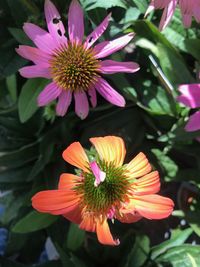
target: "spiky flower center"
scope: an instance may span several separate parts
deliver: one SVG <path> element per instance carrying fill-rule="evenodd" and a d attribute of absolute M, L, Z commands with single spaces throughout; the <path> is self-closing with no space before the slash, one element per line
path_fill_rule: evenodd
<path fill-rule="evenodd" d="M 76 188 L 77 192 L 83 196 L 82 203 L 86 210 L 90 212 L 97 213 L 103 213 L 107 214 L 112 207 L 119 206 L 119 203 L 125 201 L 127 197 L 127 193 L 130 185 L 128 180 L 122 167 L 115 167 L 113 163 L 108 164 L 104 162 L 99 162 L 99 165 L 102 171 L 106 172 L 106 176 L 105 180 L 96 187 L 94 186 L 95 176 L 91 173 L 83 173 L 84 178 L 82 182 Z"/>
<path fill-rule="evenodd" d="M 55 51 L 50 63 L 51 67 L 51 73 L 54 81 L 57 85 L 65 90 L 69 90 L 73 92 L 82 91 L 87 91 L 96 81 L 99 76 L 99 66 L 100 68 L 99 60 L 95 59 L 94 53 L 92 49 L 85 49 L 83 45 L 69 43 L 68 46 L 64 45 Z"/>

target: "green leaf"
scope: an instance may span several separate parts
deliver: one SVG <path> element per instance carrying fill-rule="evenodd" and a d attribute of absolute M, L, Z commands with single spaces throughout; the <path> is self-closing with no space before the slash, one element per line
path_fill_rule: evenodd
<path fill-rule="evenodd" d="M 19 44 L 28 45 L 33 45 L 32 41 L 29 39 L 22 29 L 14 28 L 8 28 L 8 29 L 11 34 Z"/>
<path fill-rule="evenodd" d="M 13 74 L 13 75 L 7 77 L 6 80 L 7 87 L 11 97 L 14 102 L 16 102 L 17 98 L 17 86 L 16 75 Z"/>
<path fill-rule="evenodd" d="M 199 267 L 199 260 L 200 250 L 200 246 L 195 245 L 197 246 L 186 244 L 184 245 L 171 248 L 164 254 L 159 257 L 156 261 L 156 262 L 161 263 L 171 263 L 170 267 L 171 266 L 176 267 Z"/>
<path fill-rule="evenodd" d="M 172 235 L 170 240 L 165 241 L 158 245 L 153 247 L 151 253 L 151 259 L 153 260 L 163 254 L 165 254 L 168 249 L 172 249 L 173 251 L 173 248 L 183 244 L 191 234 L 193 229 L 189 228 L 188 229 L 182 230 L 177 229 L 172 232 Z"/>
<path fill-rule="evenodd" d="M 40 230 L 46 228 L 55 222 L 58 218 L 59 217 L 48 214 L 39 213 L 35 211 L 33 211 L 31 212 L 19 221 L 18 221 L 12 229 L 13 232 L 18 233 L 28 233 Z"/>
<path fill-rule="evenodd" d="M 84 241 L 85 237 L 85 231 L 81 230 L 76 224 L 71 223 L 69 229 L 67 239 L 67 246 L 70 250 L 75 251 L 79 248 L 80 248 Z"/>
<path fill-rule="evenodd" d="M 38 109 L 37 102 L 37 98 L 42 89 L 44 88 L 47 83 L 47 81 L 43 79 L 31 79 L 27 81 L 22 88 L 19 98 L 18 104 L 19 114 L 20 121 L 23 123 L 30 119 L 37 110 Z"/>
<path fill-rule="evenodd" d="M 134 246 L 131 251 L 128 255 L 128 258 L 126 263 L 126 267 L 142 267 L 146 260 L 147 260 L 150 249 L 150 245 L 149 238 L 146 236 L 137 236 L 135 242 Z"/>
<path fill-rule="evenodd" d="M 97 0 L 99 1 L 93 0 L 81 0 L 82 4 L 86 10 L 89 10 L 97 8 L 103 8 L 107 9 L 113 7 L 117 7 L 115 6 L 121 7 L 126 9 L 126 1 L 122 0 L 108 0 L 110 1 L 104 0 Z"/>

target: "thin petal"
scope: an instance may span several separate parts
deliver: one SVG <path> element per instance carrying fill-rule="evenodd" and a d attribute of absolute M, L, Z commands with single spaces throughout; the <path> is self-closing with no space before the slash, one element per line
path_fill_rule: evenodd
<path fill-rule="evenodd" d="M 171 20 L 172 17 L 175 11 L 177 3 L 177 0 L 173 0 L 172 2 L 171 0 L 167 7 L 164 8 L 166 9 L 164 9 L 162 17 L 160 22 L 159 29 L 162 30 L 166 27 Z"/>
<path fill-rule="evenodd" d="M 139 70 L 140 68 L 138 64 L 133 62 L 119 62 L 111 60 L 105 60 L 101 62 L 101 64 L 100 71 L 105 74 L 111 74 L 119 72 L 133 73 Z"/>
<path fill-rule="evenodd" d="M 133 39 L 134 35 L 133 33 L 129 33 L 129 34 L 123 36 L 112 41 L 105 41 L 99 44 L 94 47 L 95 55 L 96 58 L 103 58 L 116 52 L 121 49 L 125 46 Z"/>
<path fill-rule="evenodd" d="M 58 186 L 58 189 L 72 190 L 76 185 L 80 178 L 79 176 L 72 174 L 68 173 L 65 173 L 61 174 Z"/>
<path fill-rule="evenodd" d="M 157 193 L 160 189 L 160 184 L 159 173 L 156 171 L 155 171 L 143 176 L 143 177 L 136 180 L 134 182 L 132 186 L 132 190 L 134 191 L 134 195 L 138 195 L 153 194 Z"/>
<path fill-rule="evenodd" d="M 69 8 L 68 19 L 68 28 L 69 38 L 71 42 L 83 43 L 82 42 L 84 34 L 84 22 L 83 11 L 78 1 L 76 0 L 72 0 L 72 1 Z"/>
<path fill-rule="evenodd" d="M 45 67 L 41 65 L 35 65 L 31 66 L 27 66 L 20 69 L 19 68 L 20 75 L 26 78 L 34 78 L 39 77 L 46 78 L 50 79 L 51 78 L 51 74 L 49 68 L 47 67 Z"/>
<path fill-rule="evenodd" d="M 125 170 L 127 170 L 129 174 L 131 179 L 140 177 L 149 173 L 151 170 L 152 169 L 150 164 L 148 160 L 145 155 L 141 151 L 136 157 L 125 166 Z"/>
<path fill-rule="evenodd" d="M 49 67 L 49 60 L 51 59 L 50 55 L 49 55 L 43 51 L 37 48 L 24 45 L 20 45 L 16 50 L 17 53 L 24 58 L 29 60 L 35 63 L 36 64 L 41 64 L 47 67 Z"/>
<path fill-rule="evenodd" d="M 85 172 L 90 172 L 88 171 L 89 167 L 89 161 L 87 156 L 83 148 L 79 142 L 74 142 L 65 150 L 64 151 L 62 155 L 65 161 L 74 166 L 81 169 Z"/>
<path fill-rule="evenodd" d="M 90 138 L 90 141 L 94 146 L 101 160 L 103 160 L 107 162 L 108 163 L 114 163 L 115 166 L 118 167 L 122 166 L 125 157 L 126 151 L 123 139 L 119 137 L 113 136 L 105 136 L 107 137 L 102 137 Z"/>
<path fill-rule="evenodd" d="M 200 84 L 187 84 L 179 86 L 179 91 L 183 94 L 178 97 L 177 96 L 177 101 L 178 101 L 187 106 L 191 108 L 196 108 L 200 107 Z"/>
<path fill-rule="evenodd" d="M 77 198 L 76 194 L 71 191 L 63 190 L 48 190 L 46 191 L 42 191 L 33 196 L 32 201 L 32 205 L 36 210 L 40 212 L 49 213 L 55 215 L 61 215 L 67 213 L 67 212 L 72 210 L 77 203 L 79 199 Z"/>
<path fill-rule="evenodd" d="M 23 28 L 28 37 L 33 41 L 38 48 L 47 53 L 52 54 L 52 52 L 57 46 L 51 35 L 47 32 L 38 26 L 31 23 L 25 23 Z"/>
<path fill-rule="evenodd" d="M 94 86 L 93 86 L 88 90 L 88 94 L 90 97 L 90 101 L 92 105 L 93 108 L 95 108 L 97 104 L 97 103 L 96 88 L 95 90 Z"/>
<path fill-rule="evenodd" d="M 50 0 L 45 0 L 45 6 L 44 4 L 45 14 L 46 20 L 48 29 L 51 35 L 58 45 L 61 43 L 67 43 L 67 39 L 64 34 L 65 34 L 65 29 L 63 24 L 61 20 L 61 17 L 57 9 L 54 5 Z"/>
<path fill-rule="evenodd" d="M 90 167 L 94 176 L 95 176 L 94 186 L 97 187 L 98 187 L 99 184 L 103 182 L 104 182 L 104 181 L 106 177 L 106 173 L 101 170 L 96 161 L 92 161 L 94 162 L 90 162 Z"/>
<path fill-rule="evenodd" d="M 110 86 L 103 78 L 99 78 L 96 84 L 95 85 L 96 90 L 110 103 L 120 107 L 124 107 L 126 103 L 124 97 L 121 95 Z"/>
<path fill-rule="evenodd" d="M 48 104 L 54 100 L 61 94 L 62 91 L 63 90 L 58 87 L 57 86 L 53 81 L 52 83 L 48 84 L 42 91 L 39 95 L 37 101 L 38 101 L 38 105 L 40 106 L 44 106 Z"/>
<path fill-rule="evenodd" d="M 168 198 L 160 196 L 161 195 L 151 194 L 153 195 L 135 196 L 133 199 L 133 204 L 136 211 L 142 216 L 148 219 L 162 219 L 167 217 L 172 213 L 174 206 L 174 204 L 172 200 Z"/>
<path fill-rule="evenodd" d="M 111 18 L 111 12 L 101 23 L 91 34 L 87 37 L 85 42 L 84 45 L 87 49 L 91 47 L 98 39 L 104 32 L 108 26 L 110 18 Z"/>
<path fill-rule="evenodd" d="M 72 210 L 65 214 L 62 215 L 68 220 L 74 223 L 79 224 L 80 224 L 82 220 L 81 211 L 79 205 L 80 204 L 78 204 L 74 206 L 74 210 L 73 208 Z"/>
<path fill-rule="evenodd" d="M 123 213 L 122 216 L 117 216 L 117 220 L 118 220 L 123 223 L 134 223 L 142 219 L 142 216 L 138 214 L 135 214 L 134 212 L 132 213 Z"/>
<path fill-rule="evenodd" d="M 96 224 L 93 216 L 89 214 L 88 215 L 84 215 L 81 222 L 79 226 L 79 228 L 85 230 L 85 231 L 94 232 L 96 231 Z"/>
<path fill-rule="evenodd" d="M 185 130 L 189 132 L 200 130 L 200 111 L 195 112 L 193 115 L 191 115 L 188 122 L 185 127 Z"/>
<path fill-rule="evenodd" d="M 88 116 L 89 110 L 89 105 L 87 96 L 85 92 L 76 92 L 75 94 L 74 92 L 75 104 L 75 111 L 78 116 L 83 120 L 84 119 Z"/>
<path fill-rule="evenodd" d="M 68 91 L 62 90 L 61 94 L 59 95 L 58 102 L 56 107 L 56 111 L 57 115 L 62 116 L 64 116 L 66 114 L 69 107 L 71 103 L 72 98 L 72 94 L 71 91 Z"/>
<path fill-rule="evenodd" d="M 98 239 L 101 244 L 107 245 L 116 246 L 120 244 L 119 239 L 115 240 L 113 238 L 110 232 L 109 226 L 108 225 L 107 220 L 105 220 L 102 222 L 101 223 L 98 219 L 96 226 L 96 230 Z"/>

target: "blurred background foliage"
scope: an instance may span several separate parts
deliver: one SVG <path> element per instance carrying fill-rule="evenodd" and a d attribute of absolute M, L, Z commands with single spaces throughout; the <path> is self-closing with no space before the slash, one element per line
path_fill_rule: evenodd
<path fill-rule="evenodd" d="M 134 31 L 136 35 L 133 41 L 122 51 L 116 54 L 112 59 L 139 62 L 141 70 L 133 75 L 124 75 L 120 74 L 109 76 L 109 82 L 128 100 L 125 108 L 118 108 L 106 103 L 99 95 L 97 108 L 91 110 L 87 119 L 83 121 L 76 117 L 72 107 L 64 118 L 55 117 L 54 103 L 43 109 L 36 106 L 37 96 L 47 81 L 43 79 L 23 79 L 18 73 L 19 68 L 30 63 L 16 55 L 15 48 L 20 44 L 32 44 L 22 30 L 23 23 L 29 21 L 46 28 L 43 10 L 44 0 L 0 0 L 0 188 L 1 192 L 0 203 L 0 267 L 28 267 L 32 266 L 51 267 L 90 267 L 94 266 L 145 267 L 164 266 L 181 267 L 200 266 L 200 206 L 199 202 L 200 172 L 200 145 L 196 138 L 200 136 L 200 132 L 188 133 L 184 132 L 184 126 L 191 111 L 176 102 L 178 84 L 198 81 L 200 53 L 200 27 L 194 22 L 189 30 L 183 28 L 179 11 L 177 10 L 172 22 L 164 32 L 160 33 L 157 28 L 161 13 L 157 12 L 150 14 L 147 20 L 142 20 L 149 2 L 145 0 L 80 0 L 85 12 L 85 26 L 87 34 L 103 19 L 108 12 L 112 11 L 112 21 L 103 38 L 110 39 L 121 34 Z M 134 224 L 122 225 L 115 221 L 114 231 L 120 233 L 121 245 L 114 248 L 99 245 L 95 235 L 85 232 L 61 217 L 38 213 L 32 209 L 30 199 L 34 193 L 47 188 L 56 188 L 59 176 L 63 172 L 70 172 L 74 170 L 65 163 L 60 154 L 72 141 L 79 140 L 85 148 L 89 148 L 88 138 L 92 136 L 101 136 L 109 134 L 118 135 L 124 138 L 127 148 L 127 161 L 140 151 L 145 152 L 155 168 L 159 170 L 162 182 L 162 195 L 172 197 L 176 204 L 173 216 L 161 221 L 149 221 L 144 219 Z M 69 0 L 54 0 L 66 26 Z"/>

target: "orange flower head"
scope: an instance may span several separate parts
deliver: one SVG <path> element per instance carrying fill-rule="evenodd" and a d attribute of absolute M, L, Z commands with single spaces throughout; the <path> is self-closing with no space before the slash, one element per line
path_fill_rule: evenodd
<path fill-rule="evenodd" d="M 106 245 L 119 245 L 119 239 L 113 239 L 107 222 L 109 219 L 113 221 L 116 219 L 124 223 L 130 223 L 139 221 L 143 217 L 150 219 L 160 219 L 168 217 L 172 213 L 174 204 L 172 200 L 168 198 L 160 196 L 156 194 L 160 189 L 160 181 L 158 171 L 151 171 L 151 166 L 144 154 L 140 153 L 127 164 L 123 165 L 126 152 L 125 146 L 123 141 L 120 137 L 112 136 L 91 138 L 90 140 L 97 152 L 97 157 L 90 162 L 87 155 L 79 142 L 72 143 L 63 153 L 63 158 L 69 163 L 81 170 L 79 175 L 65 173 L 61 175 L 57 190 L 48 190 L 37 193 L 32 199 L 32 204 L 34 208 L 40 212 L 49 213 L 55 215 L 62 215 L 69 220 L 79 225 L 80 228 L 91 232 L 96 232 L 99 242 Z"/>

